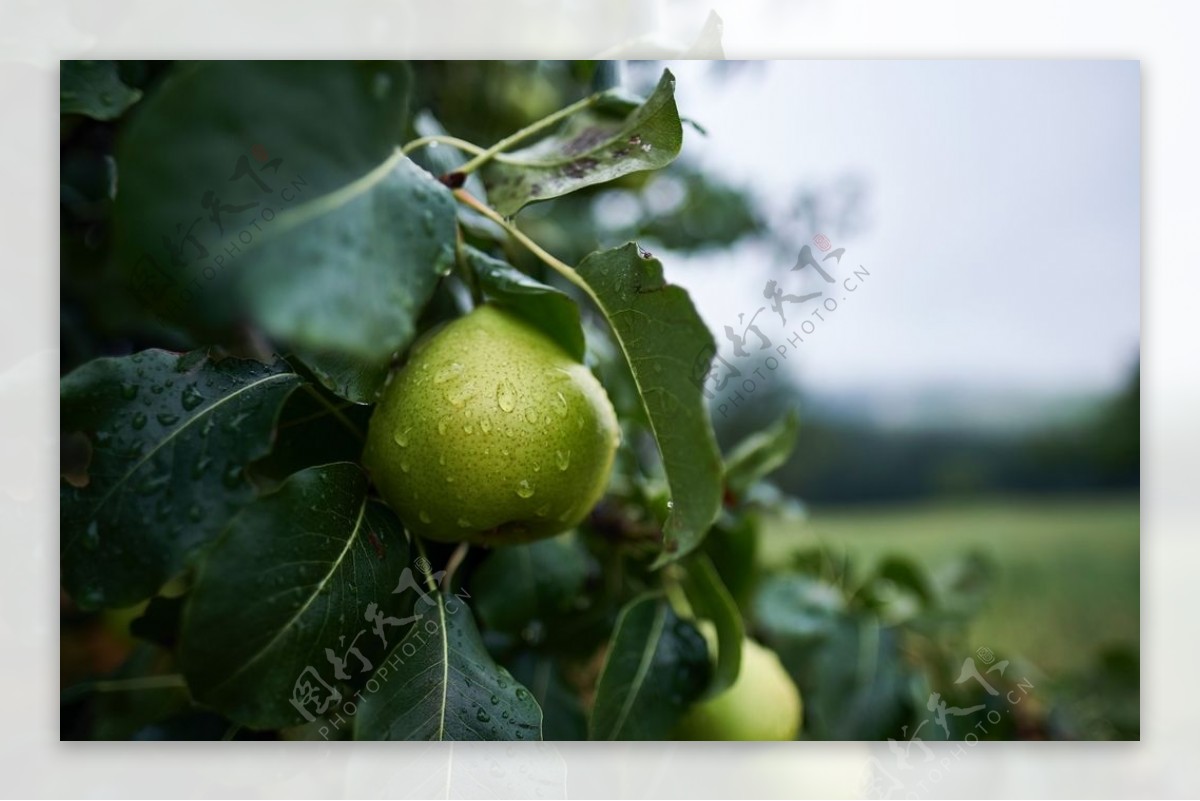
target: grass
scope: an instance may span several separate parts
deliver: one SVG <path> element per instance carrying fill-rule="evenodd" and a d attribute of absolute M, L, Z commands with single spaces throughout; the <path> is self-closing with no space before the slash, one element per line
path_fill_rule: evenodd
<path fill-rule="evenodd" d="M 1139 642 L 1139 505 L 1136 495 L 1064 499 L 995 499 L 958 503 L 933 503 L 900 507 L 814 511 L 808 523 L 768 526 L 763 546 L 765 560 L 777 563 L 798 547 L 811 546 L 817 541 L 846 551 L 865 566 L 887 552 L 906 554 L 932 569 L 966 550 L 978 549 L 992 556 L 1000 570 L 991 600 L 970 633 L 973 644 L 1024 657 L 1051 675 L 1086 666 L 1103 645 Z"/>

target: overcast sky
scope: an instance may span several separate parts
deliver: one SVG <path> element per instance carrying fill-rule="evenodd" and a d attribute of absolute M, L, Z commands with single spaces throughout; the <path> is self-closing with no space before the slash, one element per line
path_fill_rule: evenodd
<path fill-rule="evenodd" d="M 835 188 L 844 176 L 858 176 L 866 186 L 862 231 L 829 236 L 847 252 L 831 271 L 840 280 L 860 263 L 872 273 L 851 296 L 838 286 L 839 309 L 816 326 L 796 361 L 807 386 L 816 389 L 911 388 L 948 385 L 1072 393 L 1114 389 L 1126 376 L 1139 344 L 1139 66 L 1134 62 L 988 62 L 765 62 L 717 78 L 707 64 L 692 62 L 673 63 L 680 111 L 706 126 L 708 137 L 686 132 L 685 151 L 705 168 L 757 189 L 779 226 L 788 227 L 793 197 L 806 187 Z M 799 290 L 802 272 L 789 272 L 795 258 L 744 248 L 684 263 L 675 254 L 664 259 L 669 278 L 688 287 L 728 357 L 733 349 L 721 331 L 764 305 L 763 284 L 772 277 L 788 292 Z M 770 309 L 758 318 L 768 338 L 788 331 Z M 794 227 L 798 245 L 810 240 L 801 218 Z M 803 291 L 822 289 L 813 273 Z"/>

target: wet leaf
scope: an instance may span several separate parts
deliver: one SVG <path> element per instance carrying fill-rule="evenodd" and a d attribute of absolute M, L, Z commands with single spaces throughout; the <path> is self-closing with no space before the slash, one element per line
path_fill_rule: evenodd
<path fill-rule="evenodd" d="M 671 511 L 663 528 L 664 550 L 657 564 L 676 560 L 698 547 L 721 509 L 721 463 L 703 396 L 703 381 L 714 345 L 711 333 L 699 315 L 686 291 L 665 281 L 661 263 L 630 243 L 617 248 L 592 253 L 577 268 L 579 274 L 591 287 L 629 365 L 662 458 L 671 493 Z"/>
<path fill-rule="evenodd" d="M 414 608 L 423 617 L 387 657 L 388 674 L 378 690 L 364 695 L 354 719 L 354 736 L 359 740 L 541 740 L 542 712 L 533 695 L 490 657 L 480 637 L 469 608 L 462 599 L 441 591 L 430 591 Z"/>
<path fill-rule="evenodd" d="M 201 350 L 184 355 L 150 349 L 128 357 L 96 359 L 61 379 L 61 421 L 64 432 L 82 432 L 90 439 L 92 449 L 86 486 L 63 479 L 60 494 L 62 583 L 83 608 L 127 606 L 154 595 L 167 580 L 184 568 L 190 556 L 217 535 L 230 517 L 254 495 L 243 468 L 268 452 L 280 407 L 302 380 L 281 361 L 271 365 L 231 358 L 215 361 Z"/>
<path fill-rule="evenodd" d="M 711 622 L 716 630 L 717 648 L 715 669 L 705 695 L 709 697 L 716 696 L 734 684 L 739 674 L 741 665 L 741 653 L 744 631 L 740 612 L 733 598 L 722 582 L 711 561 L 705 553 L 696 553 L 687 559 L 684 587 L 689 602 L 697 618 Z"/>
<path fill-rule="evenodd" d="M 599 95 L 594 106 L 569 118 L 560 131 L 524 149 L 511 152 L 485 166 L 484 179 L 492 206 L 504 216 L 512 216 L 529 203 L 561 196 L 589 186 L 613 180 L 630 173 L 661 168 L 675 159 L 682 145 L 682 128 L 674 98 L 675 78 L 665 69 L 658 85 L 649 97 L 639 103 L 620 90 L 610 90 Z"/>
<path fill-rule="evenodd" d="M 406 568 L 409 551 L 402 527 L 390 509 L 367 497 L 367 477 L 355 464 L 339 463 L 305 469 L 289 478 L 279 489 L 244 508 L 205 557 L 184 610 L 179 658 L 193 698 L 239 723 L 262 729 L 304 723 L 305 715 L 293 702 L 295 689 L 306 681 L 323 695 L 346 682 L 361 680 L 382 661 L 383 639 L 394 645 L 407 631 L 401 613 L 405 592 L 395 593 Z M 382 637 L 375 627 L 375 614 L 382 616 Z M 317 702 L 303 705 L 315 718 Z"/>
<path fill-rule="evenodd" d="M 117 197 L 115 247 L 130 290 L 162 316 L 209 340 L 226 340 L 248 319 L 307 360 L 330 388 L 357 402 L 369 402 L 391 355 L 412 340 L 417 318 L 453 259 L 455 205 L 448 189 L 397 151 L 408 121 L 409 74 L 405 65 L 334 62 L 231 62 L 188 64 L 176 70 L 146 99 L 117 142 L 122 184 Z"/>
<path fill-rule="evenodd" d="M 576 360 L 583 362 L 586 349 L 578 305 L 565 293 L 535 280 L 505 262 L 487 255 L 467 245 L 464 250 L 468 264 L 477 277 L 485 296 L 511 309 L 537 327 L 557 342 Z"/>
<path fill-rule="evenodd" d="M 704 636 L 692 624 L 678 617 L 661 594 L 649 594 L 634 600 L 623 609 L 618 619 L 598 684 L 589 726 L 589 738 L 595 740 L 653 740 L 666 738 L 689 705 L 700 697 L 708 684 L 711 670 Z"/>
<path fill-rule="evenodd" d="M 795 410 L 790 410 L 780 420 L 767 428 L 753 434 L 737 445 L 725 460 L 725 486 L 736 496 L 740 496 L 752 485 L 784 464 L 794 449 L 798 433 L 799 419 Z"/>

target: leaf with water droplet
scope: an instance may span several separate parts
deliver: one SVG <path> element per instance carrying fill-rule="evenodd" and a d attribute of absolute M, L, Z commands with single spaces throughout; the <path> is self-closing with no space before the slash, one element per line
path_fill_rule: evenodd
<path fill-rule="evenodd" d="M 592 716 L 589 722 L 589 738 L 599 740 L 659 740 L 667 738 L 689 705 L 700 697 L 708 685 L 711 669 L 706 640 L 693 624 L 679 617 L 662 594 L 652 593 L 638 597 L 621 609 L 597 685 Z"/>
<path fill-rule="evenodd" d="M 666 283 L 661 262 L 643 256 L 635 243 L 591 254 L 580 263 L 576 272 L 592 288 L 631 368 L 662 364 L 664 370 L 640 369 L 633 374 L 636 388 L 660 452 L 674 506 L 663 528 L 664 545 L 656 566 L 681 558 L 700 545 L 721 508 L 722 466 L 705 400 L 703 381 L 716 348 L 712 336 L 684 289 Z M 636 286 L 636 291 L 625 291 L 626 286 Z"/>
<path fill-rule="evenodd" d="M 471 579 L 476 612 L 488 628 L 515 634 L 524 630 L 532 620 L 553 621 L 564 619 L 573 612 L 573 601 L 582 594 L 592 561 L 587 551 L 573 534 L 569 534 L 525 544 L 498 548 L 485 559 Z"/>
<path fill-rule="evenodd" d="M 660 168 L 670 163 L 679 153 L 682 143 L 682 126 L 674 99 L 675 78 L 665 69 L 658 85 L 645 101 L 631 103 L 627 93 L 612 89 L 596 96 L 592 107 L 569 118 L 559 131 L 523 149 L 507 153 L 504 161 L 492 161 L 483 167 L 490 200 L 495 209 L 504 216 L 514 215 L 527 204 L 564 195 L 635 172 Z"/>
<path fill-rule="evenodd" d="M 485 296 L 517 314 L 555 340 L 576 360 L 582 362 L 585 356 L 586 344 L 581 324 L 578 304 L 566 294 L 531 278 L 507 263 L 486 254 L 470 246 L 464 246 L 463 250 L 468 265 L 476 276 Z M 498 392 L 498 400 L 503 411 L 511 411 L 515 403 L 515 391 L 510 384 L 504 395 Z"/>
<path fill-rule="evenodd" d="M 194 383 L 186 386 L 181 394 L 181 404 L 184 410 L 189 412 L 192 411 L 205 400 L 203 395 Z"/>
<path fill-rule="evenodd" d="M 507 691 L 514 681 L 492 658 L 480 637 L 468 605 L 437 590 L 418 602 L 414 611 L 435 626 L 414 626 L 408 635 L 394 647 L 388 678 L 375 693 L 363 694 L 353 721 L 355 739 L 424 740 L 541 739 L 542 712 L 534 698 L 526 691 L 524 697 Z M 481 728 L 477 723 L 492 723 Z"/>
<path fill-rule="evenodd" d="M 268 453 L 279 408 L 301 380 L 283 361 L 268 366 L 231 357 L 215 361 L 203 351 L 183 355 L 152 349 L 129 357 L 96 359 L 61 379 L 62 421 L 65 429 L 93 432 L 89 482 L 86 487 L 61 486 L 62 581 L 66 590 L 82 604 L 88 599 L 105 606 L 128 606 L 153 594 L 185 565 L 254 494 L 241 475 L 226 485 L 224 471 L 207 469 L 214 453 L 239 470 Z M 184 408 L 189 386 L 209 382 L 211 403 Z M 224 437 L 214 425 L 234 414 L 245 414 L 238 436 Z M 87 528 L 94 521 L 105 535 L 96 549 L 88 548 Z M 168 380 L 176 384 L 170 392 L 150 393 L 144 387 L 166 388 Z M 197 520 L 189 512 L 194 506 L 202 511 Z"/>
<path fill-rule="evenodd" d="M 178 654 L 190 691 L 197 701 L 244 725 L 267 729 L 303 723 L 303 713 L 292 704 L 296 683 L 314 679 L 308 666 L 326 666 L 325 649 L 345 659 L 357 687 L 370 676 L 360 672 L 352 646 L 374 665 L 382 664 L 386 649 L 367 621 L 368 601 L 385 618 L 403 619 L 406 593 L 393 592 L 411 561 L 402 526 L 390 509 L 368 497 L 368 481 L 359 466 L 343 462 L 305 469 L 288 478 L 279 489 L 247 505 L 208 552 L 187 600 Z M 385 627 L 390 647 L 406 633 L 404 627 Z"/>

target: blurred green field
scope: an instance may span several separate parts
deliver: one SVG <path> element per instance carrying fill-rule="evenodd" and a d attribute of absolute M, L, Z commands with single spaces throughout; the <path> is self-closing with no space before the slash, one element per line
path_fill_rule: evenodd
<path fill-rule="evenodd" d="M 886 552 L 912 556 L 932 570 L 963 551 L 978 549 L 992 556 L 1000 570 L 991 600 L 971 631 L 971 643 L 1025 658 L 1051 675 L 1087 666 L 1098 649 L 1113 643 L 1137 643 L 1139 636 L 1139 510 L 1137 495 L 1060 499 L 995 499 L 958 503 L 939 503 L 861 510 L 814 510 L 807 524 L 769 525 L 764 535 L 763 556 L 767 564 L 779 564 L 792 550 L 820 543 L 848 551 L 864 568 Z"/>

